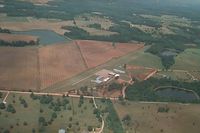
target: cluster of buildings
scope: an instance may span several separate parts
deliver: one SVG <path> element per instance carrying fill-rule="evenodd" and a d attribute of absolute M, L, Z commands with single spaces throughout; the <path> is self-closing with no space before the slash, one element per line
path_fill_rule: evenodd
<path fill-rule="evenodd" d="M 104 69 L 100 71 L 95 74 L 97 76 L 95 80 L 91 80 L 91 82 L 93 82 L 99 84 L 107 82 L 112 79 L 115 78 L 117 78 L 121 75 L 109 70 Z"/>

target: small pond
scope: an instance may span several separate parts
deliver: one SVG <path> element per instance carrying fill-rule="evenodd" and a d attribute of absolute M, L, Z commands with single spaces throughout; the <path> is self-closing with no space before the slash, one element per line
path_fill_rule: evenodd
<path fill-rule="evenodd" d="M 163 56 L 176 56 L 178 54 L 176 52 L 172 51 L 165 51 L 160 54 Z"/>
<path fill-rule="evenodd" d="M 174 99 L 184 101 L 189 101 L 196 100 L 197 98 L 193 92 L 189 92 L 184 90 L 173 88 L 165 88 L 163 89 L 164 88 L 157 90 L 156 93 L 158 96 L 165 98 Z"/>
<path fill-rule="evenodd" d="M 11 33 L 18 34 L 23 34 L 27 35 L 38 36 L 40 41 L 39 40 L 40 44 L 45 45 L 49 45 L 57 43 L 66 42 L 70 41 L 69 40 L 63 36 L 56 33 L 54 31 L 48 30 L 34 29 L 36 30 L 22 31 L 14 31 Z"/>

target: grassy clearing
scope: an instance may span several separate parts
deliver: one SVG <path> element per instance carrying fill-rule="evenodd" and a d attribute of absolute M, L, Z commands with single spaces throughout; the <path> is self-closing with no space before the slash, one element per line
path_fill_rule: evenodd
<path fill-rule="evenodd" d="M 0 22 L 28 22 L 28 19 L 25 17 L 12 17 L 14 16 L 10 17 L 12 16 L 7 16 L 6 14 L 2 13 L 0 13 L 0 19 L 1 17 Z"/>
<path fill-rule="evenodd" d="M 36 133 L 41 132 L 59 132 L 57 131 L 61 128 L 67 129 L 69 133 L 77 133 L 85 131 L 87 131 L 88 126 L 96 127 L 100 127 L 101 123 L 98 121 L 93 113 L 93 103 L 90 103 L 89 100 L 84 99 L 84 103 L 79 108 L 79 98 L 69 98 L 57 97 L 53 97 L 53 101 L 49 104 L 41 104 L 39 100 L 35 100 L 31 99 L 29 95 L 11 94 L 10 94 L 7 100 L 7 105 L 12 104 L 16 111 L 16 113 L 10 113 L 5 110 L 0 110 L 0 132 L 4 132 L 5 130 L 9 130 L 10 132 L 15 133 L 21 132 L 23 128 L 23 132 L 31 133 L 33 129 L 34 129 Z M 54 111 L 54 106 L 51 110 L 50 108 L 51 104 L 54 103 L 58 103 L 59 100 L 62 103 L 64 99 L 66 99 L 70 102 L 64 106 L 60 106 L 60 111 Z M 42 126 L 38 119 L 42 116 L 45 120 L 47 125 Z M 21 105 L 19 98 L 20 98 L 25 100 L 28 106 L 29 107 L 25 108 L 22 103 Z M 52 114 L 56 112 L 56 119 L 55 117 L 52 121 Z"/>
<path fill-rule="evenodd" d="M 200 117 L 199 112 L 200 106 L 198 105 L 192 105 L 170 104 L 146 104 L 131 102 L 126 102 L 126 104 L 122 104 L 118 102 L 114 104 L 115 108 L 121 120 L 123 119 L 122 123 L 127 133 L 163 133 L 186 133 L 190 132 L 194 133 L 198 133 L 200 129 L 199 125 L 200 123 Z M 158 112 L 159 107 L 160 108 L 167 108 L 170 109 L 166 112 Z M 127 119 L 127 114 L 130 118 L 131 119 Z"/>
<path fill-rule="evenodd" d="M 161 63 L 161 59 L 159 57 L 149 53 L 144 52 L 145 50 L 144 51 L 140 51 L 138 52 L 134 55 L 134 59 L 129 61 L 128 65 L 129 64 L 132 65 L 136 65 L 141 66 L 155 68 L 162 69 L 163 67 Z"/>
<path fill-rule="evenodd" d="M 168 77 L 172 79 L 172 80 L 185 81 L 192 81 L 192 77 L 185 72 L 181 72 L 169 71 L 163 71 L 159 72 L 154 76 L 159 78 Z"/>
<path fill-rule="evenodd" d="M 192 71 L 194 70 L 199 71 L 200 69 L 200 63 L 199 59 L 200 55 L 200 49 L 186 49 L 183 53 L 179 54 L 175 59 L 175 63 L 172 67 L 172 69 L 180 69 Z"/>

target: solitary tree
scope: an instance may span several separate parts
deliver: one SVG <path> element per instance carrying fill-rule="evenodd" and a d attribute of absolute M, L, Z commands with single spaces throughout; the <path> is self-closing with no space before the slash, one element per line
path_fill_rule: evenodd
<path fill-rule="evenodd" d="M 12 113 L 16 113 L 16 111 L 14 107 L 10 104 L 7 106 L 7 111 Z"/>
<path fill-rule="evenodd" d="M 123 66 L 126 71 L 127 65 L 128 64 L 124 64 Z"/>
<path fill-rule="evenodd" d="M 76 22 L 74 18 L 73 23 L 76 27 Z"/>
<path fill-rule="evenodd" d="M 79 107 L 81 107 L 81 106 L 84 102 L 84 98 L 82 94 L 80 97 L 79 103 Z"/>
<path fill-rule="evenodd" d="M 3 94 L 4 93 L 0 92 L 0 98 L 2 98 Z"/>
<path fill-rule="evenodd" d="M 6 108 L 4 103 L 0 103 L 0 109 L 5 109 Z"/>
<path fill-rule="evenodd" d="M 57 116 L 56 112 L 53 112 L 52 117 L 53 119 L 57 118 Z"/>
<path fill-rule="evenodd" d="M 25 120 L 23 124 L 25 126 L 27 126 L 28 124 Z"/>
<path fill-rule="evenodd" d="M 131 120 L 131 119 L 130 115 L 125 115 L 122 120 L 127 126 L 130 122 Z"/>
<path fill-rule="evenodd" d="M 88 126 L 88 130 L 90 133 L 93 129 L 92 126 Z"/>
<path fill-rule="evenodd" d="M 32 132 L 33 133 L 37 132 L 36 131 L 33 127 Z"/>
<path fill-rule="evenodd" d="M 10 133 L 10 131 L 8 130 L 6 130 L 2 133 Z"/>
<path fill-rule="evenodd" d="M 114 48 L 116 48 L 116 46 L 115 42 L 112 42 L 113 49 Z"/>
<path fill-rule="evenodd" d="M 45 118 L 43 117 L 39 117 L 38 121 L 39 121 L 40 124 L 42 124 L 46 122 Z"/>

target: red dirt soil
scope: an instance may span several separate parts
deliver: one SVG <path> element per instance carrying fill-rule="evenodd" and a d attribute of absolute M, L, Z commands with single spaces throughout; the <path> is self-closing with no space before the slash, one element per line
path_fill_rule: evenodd
<path fill-rule="evenodd" d="M 87 65 L 89 68 L 97 66 L 106 62 L 112 59 L 113 58 L 122 56 L 130 52 L 135 51 L 144 47 L 144 45 L 140 44 L 122 43 L 115 43 L 115 49 L 112 45 L 112 42 L 93 41 L 86 40 L 77 40 L 76 42 L 77 44 L 80 48 L 82 54 L 85 60 Z"/>
<path fill-rule="evenodd" d="M 126 69 L 131 70 L 137 70 L 144 69 L 146 68 L 142 66 L 138 66 L 128 65 L 127 64 Z"/>
<path fill-rule="evenodd" d="M 41 91 L 38 89 L 43 89 L 65 79 L 68 79 L 84 71 L 88 68 L 94 67 L 106 62 L 115 57 L 118 57 L 127 54 L 128 52 L 135 51 L 143 47 L 143 45 L 131 44 L 122 44 L 116 43 L 116 48 L 113 48 L 112 43 L 108 42 L 92 41 L 82 41 L 78 40 L 73 42 L 60 44 L 50 45 L 43 47 L 33 47 L 35 48 L 27 47 L 18 47 L 20 48 L 12 47 L 0 47 L 0 89 L 19 90 L 23 90 L 27 91 L 31 89 L 32 90 Z"/>
<path fill-rule="evenodd" d="M 16 90 L 21 90 L 25 89 L 28 90 L 30 89 L 35 90 L 37 87 L 38 78 L 37 71 L 37 49 L 35 48 L 30 48 L 26 47 L 22 48 L 2 47 L 0 47 L 0 89 L 4 89 L 11 90 L 9 89 Z"/>
<path fill-rule="evenodd" d="M 137 79 L 138 78 L 141 80 L 146 80 L 154 75 L 154 74 L 158 71 L 154 69 L 148 69 L 148 72 L 137 75 Z"/>
<path fill-rule="evenodd" d="M 76 45 L 72 42 L 73 43 L 65 44 L 58 44 L 45 47 L 39 49 L 39 55 L 41 82 L 41 88 L 43 88 L 53 84 L 57 82 L 71 77 L 85 70 L 86 70 L 86 66 L 85 66 L 80 53 L 79 50 Z"/>
<path fill-rule="evenodd" d="M 157 71 L 157 70 L 152 68 L 148 68 L 141 66 L 127 65 L 126 69 L 129 70 L 133 71 L 136 70 L 143 70 L 142 73 L 134 75 L 135 77 L 136 78 L 143 81 L 144 80 L 146 80 L 154 75 Z"/>

